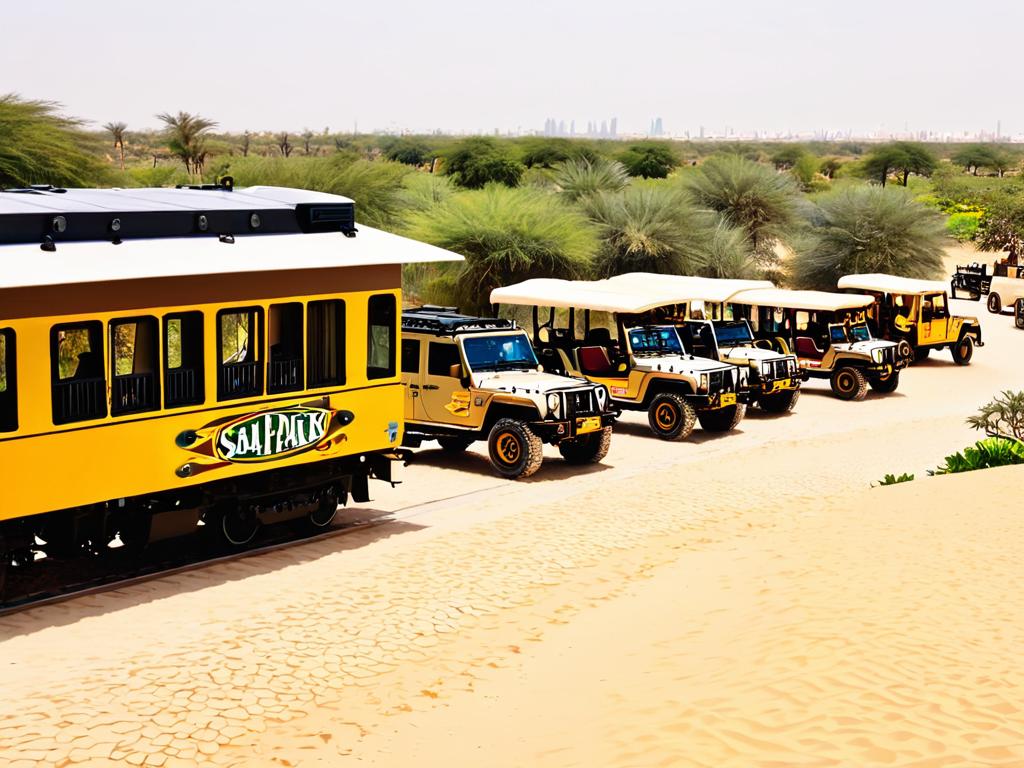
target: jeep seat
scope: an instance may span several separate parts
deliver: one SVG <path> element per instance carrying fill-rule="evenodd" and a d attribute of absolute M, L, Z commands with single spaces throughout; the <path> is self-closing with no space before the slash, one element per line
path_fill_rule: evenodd
<path fill-rule="evenodd" d="M 603 347 L 597 346 L 587 346 L 579 348 L 578 353 L 581 371 L 587 374 L 599 376 L 610 376 L 615 372 L 609 358 L 607 350 Z"/>
<path fill-rule="evenodd" d="M 824 356 L 825 352 L 817 347 L 813 339 L 805 336 L 801 336 L 796 338 L 795 352 L 798 357 L 821 360 Z"/>

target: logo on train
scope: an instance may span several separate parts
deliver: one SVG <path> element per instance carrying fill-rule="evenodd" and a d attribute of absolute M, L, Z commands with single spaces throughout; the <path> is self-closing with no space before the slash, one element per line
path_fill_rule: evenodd
<path fill-rule="evenodd" d="M 306 407 L 293 407 L 246 416 L 225 425 L 218 432 L 215 443 L 218 456 L 226 461 L 260 461 L 298 452 L 315 447 L 327 434 L 332 412 L 326 409 Z"/>

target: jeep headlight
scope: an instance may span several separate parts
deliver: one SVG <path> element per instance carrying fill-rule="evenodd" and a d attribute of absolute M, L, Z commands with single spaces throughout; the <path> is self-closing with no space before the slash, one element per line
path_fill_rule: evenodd
<path fill-rule="evenodd" d="M 607 388 L 603 385 L 595 388 L 595 394 L 599 409 L 602 413 L 606 408 L 608 403 L 609 395 Z"/>
<path fill-rule="evenodd" d="M 704 373 L 700 377 L 700 382 L 699 387 L 701 391 L 707 391 L 709 384 L 708 385 L 709 379 L 708 374 Z"/>
<path fill-rule="evenodd" d="M 771 375 L 771 364 L 768 362 L 761 362 L 761 375 L 767 378 Z"/>
<path fill-rule="evenodd" d="M 787 362 L 788 364 L 788 370 L 791 375 L 795 374 L 797 371 L 797 361 L 793 358 L 788 358 Z"/>
<path fill-rule="evenodd" d="M 549 393 L 547 396 L 547 404 L 549 413 L 557 416 L 560 409 L 560 405 L 561 401 L 559 395 L 556 393 Z"/>
<path fill-rule="evenodd" d="M 873 350 L 872 355 L 873 360 L 877 363 L 881 363 L 883 359 L 883 350 L 880 348 Z"/>

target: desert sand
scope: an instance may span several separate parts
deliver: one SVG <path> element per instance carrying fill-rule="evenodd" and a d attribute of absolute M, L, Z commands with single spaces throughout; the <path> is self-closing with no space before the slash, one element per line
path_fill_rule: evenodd
<path fill-rule="evenodd" d="M 1024 764 L 1024 607 L 1019 553 L 1023 467 L 928 479 L 926 470 L 979 437 L 963 420 L 997 391 L 1024 383 L 1024 333 L 975 302 L 953 302 L 954 312 L 980 315 L 987 344 L 968 368 L 956 368 L 946 352 L 907 372 L 897 393 L 845 404 L 829 396 L 826 383 L 810 383 L 792 415 L 772 418 L 751 412 L 736 433 L 668 445 L 649 436 L 642 413 L 624 416 L 605 464 L 575 473 L 552 453 L 532 479 L 514 484 L 492 477 L 479 450 L 455 460 L 424 449 L 398 488 L 377 487 L 375 503 L 345 511 L 346 520 L 379 520 L 385 524 L 335 538 L 0 618 L 0 764 L 490 766 L 959 766 Z M 919 479 L 897 487 L 871 488 L 884 473 L 908 471 Z"/>

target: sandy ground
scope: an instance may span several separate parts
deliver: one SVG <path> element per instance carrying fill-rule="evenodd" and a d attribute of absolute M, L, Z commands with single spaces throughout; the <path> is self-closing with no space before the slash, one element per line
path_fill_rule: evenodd
<path fill-rule="evenodd" d="M 736 433 L 668 445 L 649 436 L 642 414 L 630 414 L 620 423 L 606 464 L 576 474 L 555 457 L 530 481 L 509 484 L 492 477 L 478 451 L 455 460 L 424 450 L 398 489 L 378 489 L 376 504 L 346 512 L 349 519 L 388 519 L 378 528 L 0 619 L 0 765 L 78 764 L 217 765 L 631 766 L 664 765 L 937 766 L 1024 765 L 1024 645 L 1019 500 L 1024 468 L 925 479 L 925 471 L 978 437 L 963 420 L 995 392 L 1024 382 L 1024 334 L 975 303 L 954 302 L 954 311 L 980 315 L 987 343 L 969 368 L 955 368 L 945 353 L 906 373 L 897 394 L 842 404 L 813 382 L 789 417 L 748 416 Z M 892 488 L 870 488 L 885 472 L 916 472 L 916 482 Z"/>

